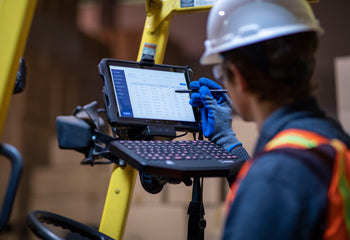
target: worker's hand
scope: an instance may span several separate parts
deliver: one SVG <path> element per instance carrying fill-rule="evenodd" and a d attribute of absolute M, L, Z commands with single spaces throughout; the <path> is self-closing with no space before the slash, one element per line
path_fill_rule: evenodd
<path fill-rule="evenodd" d="M 222 89 L 222 87 L 220 85 L 213 81 L 207 78 L 200 78 L 199 81 L 194 81 L 190 83 L 190 88 L 193 90 L 199 90 L 201 86 L 206 86 L 210 89 Z M 202 101 L 200 97 L 200 93 L 198 92 L 196 92 L 191 94 L 191 98 L 190 103 L 192 106 L 201 108 L 203 105 Z M 229 100 L 226 95 L 227 94 L 221 93 L 212 93 L 213 96 L 219 104 L 221 104 Z"/>
<path fill-rule="evenodd" d="M 229 151 L 234 148 L 242 145 L 236 137 L 231 125 L 232 123 L 232 111 L 230 101 L 224 93 L 216 93 L 212 94 L 209 89 L 222 89 L 219 85 L 213 81 L 206 78 L 202 78 L 197 81 L 191 82 L 190 87 L 193 90 L 199 90 L 199 92 L 192 93 L 191 96 L 190 104 L 195 107 L 199 107 L 200 112 L 202 121 L 202 127 L 204 136 L 208 138 L 209 140 L 218 144 L 222 146 Z"/>

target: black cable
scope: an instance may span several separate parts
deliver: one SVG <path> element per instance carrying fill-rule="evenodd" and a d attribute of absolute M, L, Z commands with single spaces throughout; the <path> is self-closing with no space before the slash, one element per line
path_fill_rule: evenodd
<path fill-rule="evenodd" d="M 188 134 L 188 132 L 186 132 L 183 134 L 175 136 L 175 138 L 182 137 Z"/>

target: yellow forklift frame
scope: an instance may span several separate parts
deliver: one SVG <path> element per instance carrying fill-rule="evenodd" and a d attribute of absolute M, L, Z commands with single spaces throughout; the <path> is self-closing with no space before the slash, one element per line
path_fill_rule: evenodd
<path fill-rule="evenodd" d="M 0 137 L 3 128 L 10 100 L 12 94 L 20 57 L 22 56 L 35 9 L 37 0 L 0 0 L 0 87 Z M 212 5 L 201 5 L 200 2 L 213 4 L 216 0 L 196 1 L 200 3 L 193 6 L 181 6 L 181 0 L 146 0 L 146 12 L 147 14 L 138 56 L 138 61 L 140 61 L 143 53 L 154 55 L 154 63 L 161 64 L 163 61 L 169 33 L 169 25 L 171 18 L 174 14 L 195 12 L 202 11 L 208 11 Z M 121 167 L 115 165 L 111 177 L 99 229 L 103 233 L 115 239 L 122 240 L 123 236 L 128 214 L 136 177 L 136 170 L 129 166 Z M 318 0 L 309 0 L 309 2 L 318 2 Z"/>
<path fill-rule="evenodd" d="M 0 0 L 0 75 L 0 136 L 1 136 L 10 100 L 13 93 L 14 85 L 19 64 L 19 61 L 23 53 L 25 45 L 34 13 L 37 0 Z"/>
<path fill-rule="evenodd" d="M 181 13 L 204 11 L 208 11 L 212 5 L 187 7 L 181 7 L 181 0 L 146 0 L 146 12 L 147 14 L 137 60 L 140 61 L 143 53 L 153 54 L 155 63 L 160 65 L 163 61 L 169 33 L 169 25 L 171 18 L 174 14 Z M 136 170 L 128 166 L 125 168 L 121 168 L 116 165 L 113 171 L 108 190 L 99 230 L 103 233 L 115 239 L 123 239 L 124 230 L 127 221 L 127 217 L 129 209 L 135 182 Z"/>

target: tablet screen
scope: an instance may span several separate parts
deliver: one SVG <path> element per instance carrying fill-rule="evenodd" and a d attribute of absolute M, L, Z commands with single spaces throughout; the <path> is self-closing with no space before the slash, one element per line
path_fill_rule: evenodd
<path fill-rule="evenodd" d="M 191 106 L 189 103 L 189 94 L 175 93 L 175 89 L 187 89 L 187 85 L 185 73 L 181 72 L 173 72 L 116 66 L 110 66 L 110 73 L 112 77 L 113 85 L 116 96 L 119 116 L 124 117 L 154 119 L 164 120 L 183 121 L 195 122 L 194 114 Z"/>

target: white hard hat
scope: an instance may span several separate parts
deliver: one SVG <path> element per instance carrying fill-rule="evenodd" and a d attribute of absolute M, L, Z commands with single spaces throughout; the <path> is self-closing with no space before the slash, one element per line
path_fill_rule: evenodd
<path fill-rule="evenodd" d="M 314 31 L 322 33 L 323 31 L 314 15 L 310 6 L 305 0 L 219 0 L 214 5 L 210 11 L 207 23 L 207 39 L 205 42 L 205 51 L 200 61 L 203 65 L 220 63 L 221 61 L 219 54 L 223 52 L 247 45 L 258 42 L 286 35 L 308 31 Z"/>

